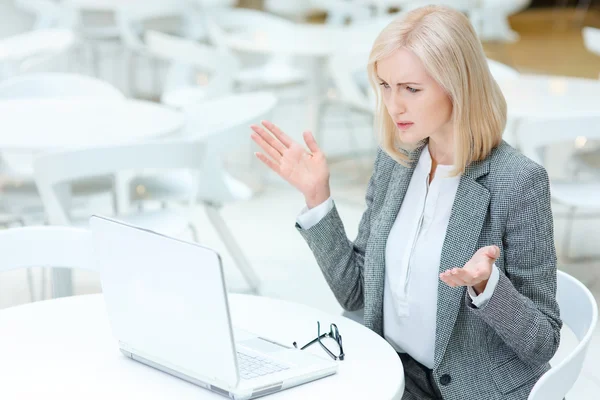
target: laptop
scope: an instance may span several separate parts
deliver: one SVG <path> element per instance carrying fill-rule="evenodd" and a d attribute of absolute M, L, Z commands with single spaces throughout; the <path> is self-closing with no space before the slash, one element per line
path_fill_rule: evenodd
<path fill-rule="evenodd" d="M 232 399 L 254 399 L 337 373 L 337 363 L 326 355 L 320 356 L 277 342 L 277 338 L 266 338 L 232 327 L 221 259 L 217 252 L 209 248 L 176 239 L 101 216 L 91 216 L 90 223 L 92 233 L 94 257 L 100 274 L 106 307 L 113 335 L 118 341 L 121 352 L 127 357 Z"/>

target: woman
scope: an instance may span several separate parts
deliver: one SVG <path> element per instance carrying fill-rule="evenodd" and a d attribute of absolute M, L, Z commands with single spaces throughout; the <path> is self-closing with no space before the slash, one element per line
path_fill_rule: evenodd
<path fill-rule="evenodd" d="M 265 151 L 256 156 L 304 195 L 308 207 L 298 218 L 298 229 L 313 252 L 326 279 L 341 305 L 348 310 L 364 309 L 364 324 L 385 338 L 399 353 L 404 365 L 406 387 L 403 399 L 526 399 L 537 379 L 550 368 L 548 363 L 559 345 L 561 324 L 556 297 L 556 262 L 548 177 L 546 171 L 501 140 L 506 118 L 506 103 L 499 88 L 489 72 L 483 50 L 470 23 L 461 13 L 445 7 L 429 6 L 412 11 L 385 28 L 374 43 L 368 64 L 369 77 L 378 95 L 378 131 L 381 143 L 366 194 L 367 208 L 360 223 L 358 236 L 354 242 L 348 240 L 330 192 L 326 159 L 309 131 L 303 134 L 310 154 L 269 121 L 253 128 L 252 138 Z"/>

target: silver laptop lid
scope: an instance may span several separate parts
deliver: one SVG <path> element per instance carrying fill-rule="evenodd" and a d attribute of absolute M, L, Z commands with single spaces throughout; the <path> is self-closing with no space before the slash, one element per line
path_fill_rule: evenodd
<path fill-rule="evenodd" d="M 215 251 L 198 245 L 182 241 L 103 217 L 93 216 L 90 220 L 95 260 L 99 271 L 109 319 L 114 336 L 132 353 L 151 358 L 155 361 L 193 377 L 220 384 L 224 387 L 235 387 L 239 380 L 236 354 L 220 257 Z"/>

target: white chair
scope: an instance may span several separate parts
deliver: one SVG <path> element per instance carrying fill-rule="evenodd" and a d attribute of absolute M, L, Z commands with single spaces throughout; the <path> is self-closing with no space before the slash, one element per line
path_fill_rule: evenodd
<path fill-rule="evenodd" d="M 562 400 L 577 380 L 583 365 L 588 348 L 597 324 L 598 310 L 595 298 L 586 286 L 573 277 L 561 271 L 557 271 L 557 299 L 560 309 L 561 317 L 565 325 L 573 331 L 579 342 L 569 355 L 556 364 L 551 361 L 552 368 L 539 379 L 529 395 L 528 400 Z"/>
<path fill-rule="evenodd" d="M 128 71 L 127 83 L 130 93 L 134 93 L 134 81 L 138 71 L 134 69 L 136 58 L 143 58 L 153 62 L 153 79 L 156 92 L 159 86 L 158 65 L 144 42 L 145 25 L 153 23 L 161 25 L 164 30 L 175 31 L 179 34 L 184 35 L 191 30 L 194 24 L 193 18 L 194 10 L 188 1 L 182 0 L 169 1 L 159 0 L 151 0 L 138 3 L 120 5 L 116 14 L 116 19 L 121 39 L 126 49 L 125 58 L 125 65 Z M 176 21 L 176 23 L 167 23 Z"/>
<path fill-rule="evenodd" d="M 590 51 L 600 56 L 600 29 L 591 27 L 584 27 L 582 30 L 582 34 L 586 48 Z"/>
<path fill-rule="evenodd" d="M 472 2 L 473 4 L 468 15 L 479 36 L 482 41 L 490 41 L 513 42 L 517 41 L 519 37 L 518 33 L 512 30 L 508 18 L 511 16 L 525 9 L 530 5 L 532 0 L 482 0 Z"/>
<path fill-rule="evenodd" d="M 44 154 L 36 158 L 34 164 L 35 178 L 49 222 L 56 225 L 87 225 L 88 214 L 78 220 L 71 215 L 64 193 L 68 193 L 70 182 L 96 176 L 114 175 L 123 171 L 160 171 L 185 170 L 190 172 L 194 178 L 193 186 L 189 188 L 187 201 L 183 208 L 170 207 L 115 215 L 115 217 L 129 223 L 169 235 L 179 235 L 190 229 L 195 241 L 197 237 L 192 217 L 198 191 L 200 173 L 204 172 L 207 149 L 206 144 L 196 141 L 162 141 L 75 150 Z M 258 292 L 259 282 L 249 264 L 238 265 L 254 292 Z M 55 276 L 60 282 L 67 282 L 71 279 L 68 273 L 64 276 Z"/>
<path fill-rule="evenodd" d="M 373 15 L 371 8 L 367 5 L 357 1 L 337 0 L 311 0 L 307 3 L 311 4 L 314 9 L 325 11 L 327 15 L 326 19 L 326 23 L 330 25 L 344 25 L 348 22 L 353 23 L 370 19 Z"/>
<path fill-rule="evenodd" d="M 33 296 L 33 278 L 30 267 L 49 267 L 72 268 L 94 270 L 92 259 L 91 231 L 85 229 L 70 227 L 48 226 L 32 226 L 28 227 L 11 228 L 0 231 L 0 251 L 2 255 L 0 259 L 0 272 L 21 268 L 27 268 L 28 277 L 30 288 L 31 301 L 35 300 Z M 40 298 L 44 298 L 44 287 L 42 284 L 42 294 Z"/>
<path fill-rule="evenodd" d="M 311 2 L 304 0 L 264 0 L 264 10 L 270 13 L 277 15 L 299 22 L 303 21 L 310 13 L 313 9 Z"/>
<path fill-rule="evenodd" d="M 587 50 L 599 56 L 600 56 L 600 29 L 591 27 L 584 27 L 582 30 L 582 34 L 584 41 L 585 46 Z M 600 73 L 599 78 L 600 80 Z"/>
<path fill-rule="evenodd" d="M 527 119 L 518 123 L 516 133 L 523 153 L 531 159 L 541 165 L 546 166 L 545 151 L 550 145 L 563 144 L 573 147 L 582 140 L 600 140 L 600 116 L 595 117 L 575 117 L 558 119 L 542 120 Z M 570 258 L 570 246 L 573 222 L 576 217 L 575 212 L 580 209 L 600 211 L 600 181 L 577 181 L 573 179 L 569 181 L 561 181 L 551 180 L 551 190 L 552 200 L 569 208 L 562 251 L 565 257 Z M 581 217 L 587 219 L 591 218 L 589 214 Z"/>
<path fill-rule="evenodd" d="M 48 69 L 54 66 L 50 62 L 59 60 L 61 56 L 65 55 L 77 42 L 77 38 L 71 30 L 65 29 L 40 29 L 0 39 L 0 81 L 21 74 L 37 69 L 43 68 Z"/>
<path fill-rule="evenodd" d="M 365 135 L 357 131 L 357 127 L 371 127 L 375 109 L 375 103 L 374 94 L 370 85 L 364 86 L 363 78 L 368 81 L 366 75 L 366 67 L 369 54 L 361 52 L 340 52 L 330 57 L 327 66 L 328 72 L 334 87 L 329 89 L 327 98 L 321 102 L 318 125 L 315 133 L 317 142 L 321 148 L 326 148 L 325 130 L 325 120 L 328 127 L 341 125 L 345 136 L 350 134 L 349 138 L 352 146 L 352 154 L 357 160 L 361 149 L 371 151 L 376 145 L 373 135 L 368 150 L 361 142 L 360 137 Z"/>
<path fill-rule="evenodd" d="M 0 99 L 23 99 L 88 97 L 96 99 L 103 98 L 114 101 L 121 101 L 126 98 L 120 91 L 109 84 L 98 79 L 82 75 L 62 73 L 38 73 L 13 77 L 0 83 Z M 2 203 L 9 211 L 19 214 L 29 207 L 35 214 L 41 206 L 33 178 L 33 155 L 5 151 L 1 153 L 2 157 L 2 174 L 7 181 L 2 188 Z M 97 178 L 84 183 L 75 185 L 74 194 L 84 196 L 108 191 L 112 184 L 105 180 Z"/>
<path fill-rule="evenodd" d="M 74 16 L 69 14 L 67 10 L 60 2 L 51 0 L 13 0 L 16 7 L 26 12 L 33 14 L 35 18 L 33 30 L 49 29 L 59 27 L 71 27 L 74 21 Z"/>
<path fill-rule="evenodd" d="M 213 98 L 227 95 L 233 92 L 236 76 L 239 70 L 239 62 L 231 53 L 219 51 L 215 47 L 195 42 L 188 39 L 153 31 L 147 31 L 145 39 L 148 52 L 156 57 L 162 58 L 171 62 L 161 98 L 161 102 L 172 107 L 180 108 Z"/>
<path fill-rule="evenodd" d="M 226 41 L 227 32 L 238 31 L 264 31 L 275 32 L 280 35 L 288 35 L 293 42 L 294 23 L 279 17 L 255 10 L 236 8 L 232 9 L 216 11 L 206 15 L 206 28 L 210 42 L 224 52 L 231 52 Z M 252 90 L 297 85 L 306 82 L 307 78 L 306 72 L 293 65 L 293 61 L 289 57 L 282 55 L 274 55 L 264 63 L 257 66 L 243 66 L 236 77 L 236 82 L 240 88 Z"/>

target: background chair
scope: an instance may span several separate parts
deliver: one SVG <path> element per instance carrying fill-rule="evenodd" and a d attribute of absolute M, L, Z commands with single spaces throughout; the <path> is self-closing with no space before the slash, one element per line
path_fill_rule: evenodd
<path fill-rule="evenodd" d="M 551 361 L 552 368 L 539 379 L 529 395 L 528 400 L 562 400 L 576 381 L 581 371 L 589 345 L 596 327 L 598 315 L 597 303 L 591 292 L 580 281 L 561 271 L 557 271 L 557 299 L 564 324 L 572 330 L 579 342 L 566 358 L 555 364 Z"/>
<path fill-rule="evenodd" d="M 90 211 L 78 217 L 71 209 L 68 196 L 72 182 L 100 176 L 113 176 L 122 171 L 142 171 L 146 169 L 187 169 L 201 171 L 205 148 L 204 144 L 179 141 L 177 142 L 157 142 L 110 146 L 46 153 L 37 157 L 34 161 L 34 176 L 44 207 L 48 222 L 53 225 L 71 225 L 86 226 Z M 192 212 L 196 193 L 192 191 L 187 206 L 182 209 L 166 208 L 114 215 L 128 223 L 170 235 L 180 235 L 189 229 L 196 240 L 196 233 L 192 218 Z M 53 271 L 53 279 L 58 296 L 72 294 L 70 271 Z"/>
<path fill-rule="evenodd" d="M 592 117 L 574 117 L 569 118 L 546 120 L 535 120 L 531 119 L 522 121 L 518 124 L 516 133 L 523 153 L 540 165 L 550 168 L 545 161 L 545 153 L 550 146 L 559 144 L 568 145 L 574 148 L 580 140 L 600 140 L 600 116 Z M 552 200 L 559 204 L 568 207 L 567 224 L 564 234 L 562 249 L 562 255 L 568 259 L 573 259 L 570 255 L 570 246 L 572 235 L 573 220 L 577 217 L 576 213 L 578 209 L 600 211 L 600 181 L 596 180 L 586 181 L 579 181 L 572 179 L 575 177 L 570 177 L 565 181 L 560 181 L 556 179 L 551 179 L 551 188 Z M 590 219 L 590 214 L 580 217 Z"/>
<path fill-rule="evenodd" d="M 24 100 L 31 99 L 86 98 L 95 100 L 120 101 L 125 99 L 124 95 L 117 89 L 103 81 L 83 75 L 63 73 L 36 73 L 11 78 L 0 82 L 0 100 L 6 100 L 19 99 Z M 17 215 L 37 218 L 42 206 L 33 180 L 33 155 L 20 153 L 4 151 L 0 153 L 2 157 L 1 173 L 4 181 L 2 185 L 2 201 L 3 207 L 12 213 Z M 109 191 L 112 183 L 104 179 L 98 178 L 74 186 L 73 194 L 83 199 L 87 196 Z M 6 125 L 3 129 L 12 129 Z"/>
<path fill-rule="evenodd" d="M 263 31 L 274 32 L 279 35 L 287 35 L 292 42 L 295 24 L 290 21 L 265 12 L 248 9 L 235 8 L 211 12 L 204 16 L 209 42 L 224 52 L 233 52 L 229 49 L 226 38 L 227 34 L 233 32 L 259 32 Z M 260 90 L 280 88 L 306 83 L 309 75 L 301 68 L 297 67 L 291 58 L 285 55 L 273 55 L 264 61 L 249 63 L 242 62 L 242 67 L 235 79 L 239 90 Z"/>
<path fill-rule="evenodd" d="M 582 30 L 582 34 L 586 48 L 590 51 L 600 56 L 600 29 L 591 27 L 584 27 Z"/>
<path fill-rule="evenodd" d="M 136 77 L 139 73 L 135 60 L 143 59 L 151 63 L 153 74 L 154 92 L 159 92 L 160 80 L 159 64 L 144 41 L 146 29 L 159 29 L 182 36 L 190 36 L 194 25 L 199 23 L 199 19 L 194 20 L 195 11 L 190 2 L 183 0 L 168 1 L 160 0 L 149 0 L 142 3 L 124 4 L 120 6 L 116 14 L 116 20 L 122 42 L 125 47 L 125 67 L 127 71 L 125 75 L 129 88 L 128 92 L 132 95 L 136 93 L 135 86 Z"/>
<path fill-rule="evenodd" d="M 48 267 L 79 268 L 93 271 L 91 235 L 90 230 L 71 227 L 47 226 L 37 226 L 33 227 L 22 227 L 0 230 L 0 251 L 2 255 L 0 262 L 0 273 L 19 268 L 27 268 L 29 284 L 33 286 L 33 279 L 31 273 L 31 267 Z M 44 298 L 44 287 L 43 284 L 41 297 Z M 31 295 L 31 301 L 35 300 Z"/>
<path fill-rule="evenodd" d="M 168 60 L 170 64 L 161 98 L 161 102 L 172 107 L 183 108 L 209 99 L 228 95 L 233 92 L 236 76 L 239 71 L 239 64 L 238 59 L 228 52 L 223 52 L 212 46 L 195 42 L 188 39 L 149 30 L 146 34 L 146 44 L 148 52 L 156 57 Z"/>

